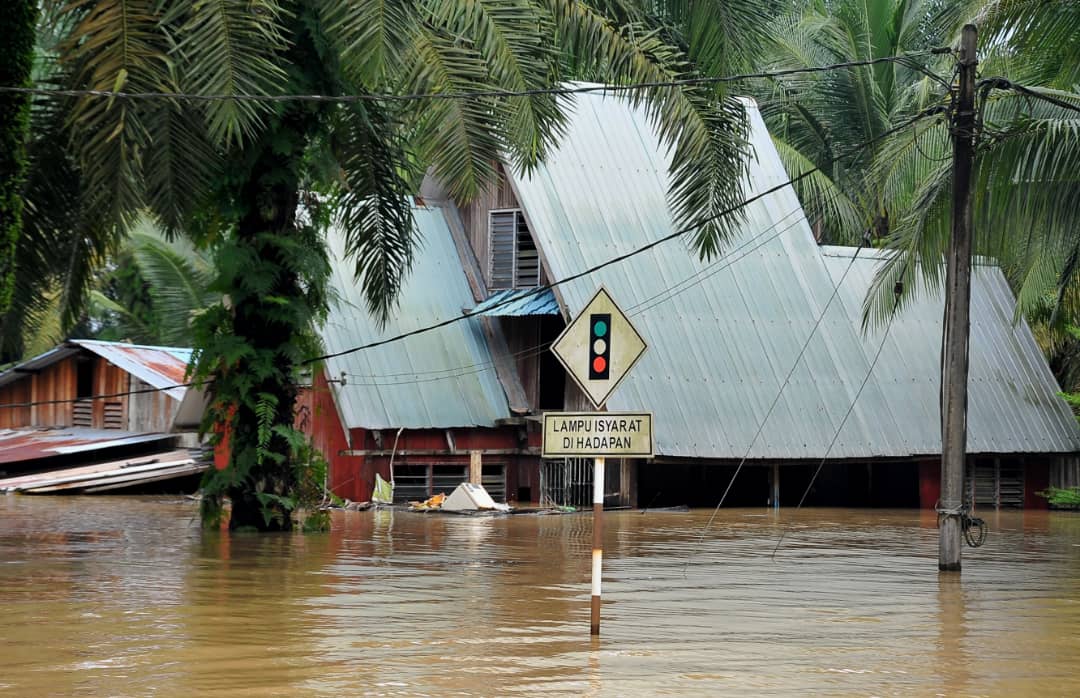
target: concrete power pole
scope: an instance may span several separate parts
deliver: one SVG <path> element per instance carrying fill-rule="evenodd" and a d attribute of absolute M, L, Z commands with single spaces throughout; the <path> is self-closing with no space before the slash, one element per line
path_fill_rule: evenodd
<path fill-rule="evenodd" d="M 976 49 L 976 26 L 968 24 L 962 30 L 959 59 L 960 63 L 958 93 L 952 118 L 953 154 L 953 188 L 951 237 L 947 265 L 942 377 L 942 445 L 941 500 L 939 511 L 939 571 L 959 571 L 961 567 L 963 489 L 966 458 L 968 364 L 969 352 L 971 260 L 972 250 L 972 207 L 971 184 L 976 142 L 975 86 L 977 62 Z"/>

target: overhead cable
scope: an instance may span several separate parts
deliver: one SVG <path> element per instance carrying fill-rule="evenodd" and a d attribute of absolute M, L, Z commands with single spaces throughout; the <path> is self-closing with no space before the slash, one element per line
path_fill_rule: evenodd
<path fill-rule="evenodd" d="M 765 79 L 824 72 L 889 63 L 907 64 L 917 57 L 951 53 L 949 47 L 937 47 L 922 51 L 858 61 L 850 61 L 824 65 L 724 76 L 705 76 L 659 81 L 640 82 L 617 85 L 580 85 L 519 90 L 478 90 L 472 91 L 399 94 L 395 93 L 371 93 L 347 95 L 295 94 L 285 95 L 225 94 L 206 94 L 156 91 L 144 92 L 128 92 L 119 90 L 69 89 L 14 86 L 0 86 L 0 93 L 17 93 L 41 96 L 86 97 L 133 100 L 160 99 L 207 102 L 230 101 L 275 103 L 284 102 L 312 102 L 351 103 L 375 101 L 388 102 L 409 102 L 431 100 L 455 100 L 557 96 L 596 92 L 617 93 L 646 89 L 722 84 L 757 79 Z"/>
<path fill-rule="evenodd" d="M 701 221 L 679 229 L 658 239 L 576 273 L 540 286 L 520 295 L 505 299 L 486 307 L 483 311 L 472 310 L 448 319 L 406 332 L 339 351 L 329 353 L 303 361 L 302 364 L 309 364 L 381 346 L 435 330 L 455 323 L 540 294 L 548 290 L 590 275 L 598 271 L 646 252 L 664 243 L 681 237 L 700 228 L 707 223 L 733 213 L 751 204 L 798 182 L 820 171 L 822 167 L 856 154 L 873 144 L 907 128 L 918 121 L 940 113 L 945 107 L 935 106 L 920 112 L 896 126 L 826 161 L 822 165 L 809 168 L 798 175 L 740 202 Z"/>

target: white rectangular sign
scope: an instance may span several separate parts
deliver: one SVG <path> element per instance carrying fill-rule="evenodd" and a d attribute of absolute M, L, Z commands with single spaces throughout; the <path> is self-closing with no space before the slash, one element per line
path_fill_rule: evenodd
<path fill-rule="evenodd" d="M 543 458 L 580 457 L 628 457 L 651 458 L 654 454 L 652 413 L 596 412 L 548 412 L 543 414 L 544 422 L 542 453 Z"/>

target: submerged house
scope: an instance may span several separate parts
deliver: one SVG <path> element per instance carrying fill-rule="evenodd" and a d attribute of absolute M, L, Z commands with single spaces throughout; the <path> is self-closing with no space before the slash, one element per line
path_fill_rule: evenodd
<path fill-rule="evenodd" d="M 748 204 L 739 233 L 713 261 L 701 262 L 683 240 L 675 239 L 576 279 L 589 269 L 668 235 L 675 229 L 667 202 L 669 157 L 643 112 L 616 95 L 580 94 L 562 140 L 546 162 L 526 176 L 505 165 L 499 185 L 469 205 L 457 206 L 430 180 L 415 211 L 422 242 L 394 319 L 381 329 L 366 312 L 347 263 L 337 265 L 333 282 L 342 299 L 322 334 L 329 353 L 378 342 L 475 312 L 473 317 L 330 359 L 309 396 L 312 432 L 331 460 L 331 489 L 354 500 L 368 499 L 376 472 L 395 482 L 397 498 L 414 499 L 454 487 L 478 458 L 485 482 L 496 498 L 580 505 L 590 501 L 591 464 L 573 461 L 544 462 L 539 455 L 539 418 L 544 410 L 587 409 L 586 401 L 546 348 L 601 284 L 617 299 L 650 347 L 608 402 L 606 409 L 654 412 L 655 459 L 608 461 L 608 503 L 715 505 L 741 459 L 748 460 L 727 501 L 733 505 L 795 504 L 823 458 L 826 464 L 806 504 L 933 507 L 937 498 L 940 429 L 937 411 L 942 297 L 924 290 L 894 321 L 875 365 L 882 328 L 862 331 L 862 301 L 881 259 L 880 253 L 818 246 L 790 186 Z M 1014 301 L 999 269 L 980 265 L 973 287 L 968 496 L 980 506 L 1044 506 L 1036 491 L 1076 476 L 1080 431 L 1025 323 L 1013 323 Z M 748 104 L 753 152 L 748 197 L 782 184 L 788 179 L 755 105 Z M 521 295 L 547 282 L 570 280 L 540 294 Z M 332 251 L 341 260 L 343 244 L 334 232 Z"/>
<path fill-rule="evenodd" d="M 183 385 L 191 350 L 76 339 L 0 372 L 0 479 L 0 489 L 25 485 L 24 474 L 80 467 L 72 488 L 80 488 L 80 483 L 92 483 L 107 490 L 102 473 L 128 468 L 121 482 L 127 487 L 148 479 L 163 480 L 165 475 L 195 475 L 203 469 L 194 452 L 199 444 L 195 433 L 202 411 L 201 399 L 192 401 Z M 170 469 L 159 472 L 155 464 L 168 464 Z M 20 476 L 17 483 L 9 478 Z"/>

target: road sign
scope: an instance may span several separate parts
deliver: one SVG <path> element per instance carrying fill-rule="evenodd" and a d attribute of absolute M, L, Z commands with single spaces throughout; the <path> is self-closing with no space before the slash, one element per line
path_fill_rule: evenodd
<path fill-rule="evenodd" d="M 552 351 L 595 406 L 600 408 L 647 348 L 647 344 L 605 289 L 601 287 L 581 312 L 565 329 L 552 346 Z"/>
<path fill-rule="evenodd" d="M 654 456 L 652 413 L 599 412 L 547 412 L 543 414 L 544 422 L 542 457 L 547 458 L 580 457 L 629 457 L 648 458 Z"/>

